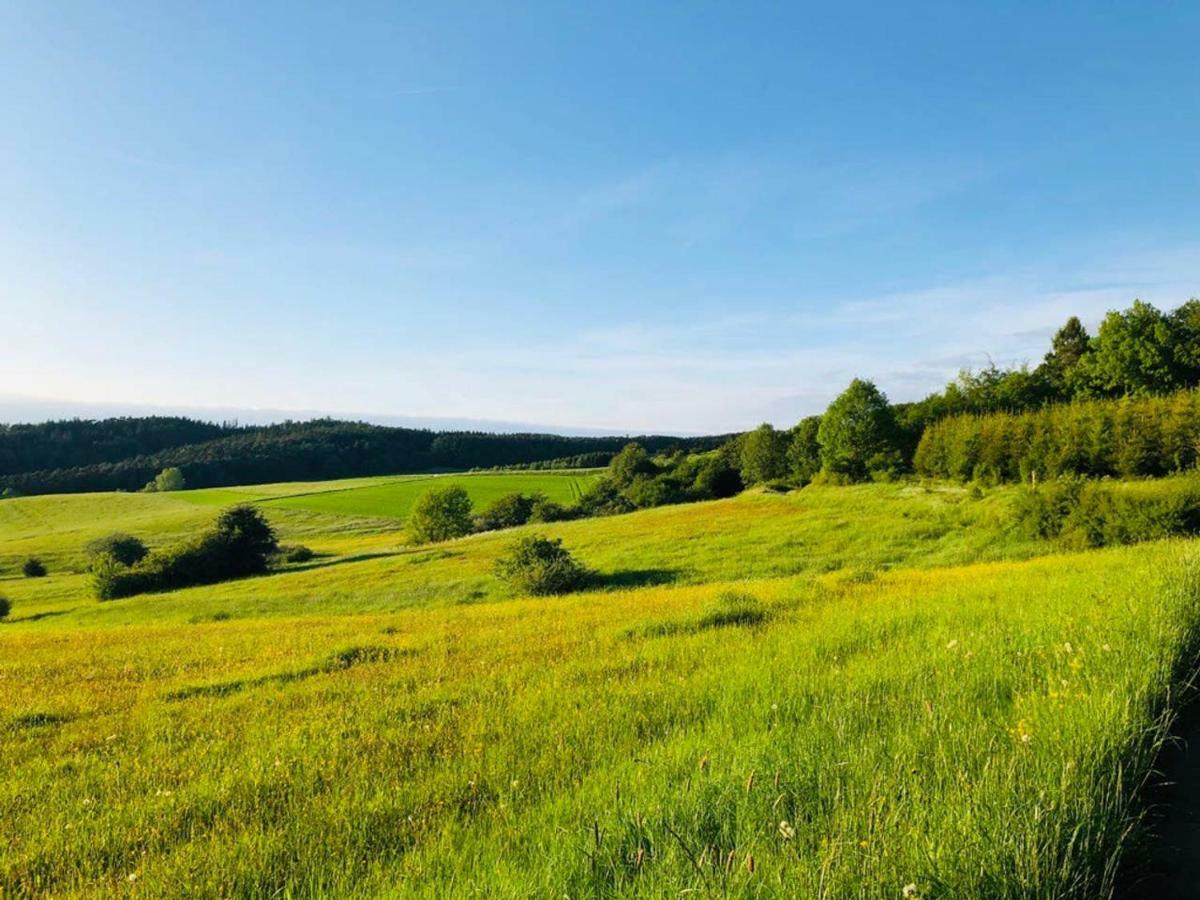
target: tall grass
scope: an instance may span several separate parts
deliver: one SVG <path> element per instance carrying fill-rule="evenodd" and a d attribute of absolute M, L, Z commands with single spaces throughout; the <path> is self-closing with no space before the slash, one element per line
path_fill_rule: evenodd
<path fill-rule="evenodd" d="M 920 896 L 1104 896 L 1136 826 L 1134 791 L 1146 775 L 1187 668 L 1200 615 L 1195 552 L 1185 545 L 1162 543 L 1021 562 L 882 574 L 870 579 L 831 575 L 627 590 L 377 614 L 251 619 L 184 624 L 147 618 L 126 628 L 0 625 L 0 712 L 5 764 L 0 781 L 0 893 L 12 894 L 552 896 L 899 896 L 907 884 Z M 744 616 L 710 621 L 733 588 Z"/>

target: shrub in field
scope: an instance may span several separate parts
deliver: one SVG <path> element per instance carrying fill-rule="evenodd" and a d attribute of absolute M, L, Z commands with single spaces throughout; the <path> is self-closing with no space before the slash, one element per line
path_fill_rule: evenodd
<path fill-rule="evenodd" d="M 278 550 L 276 558 L 284 562 L 291 563 L 301 563 L 309 561 L 313 559 L 314 555 L 313 551 L 308 547 L 303 545 L 281 545 Z"/>
<path fill-rule="evenodd" d="M 164 469 L 150 482 L 145 486 L 144 491 L 149 492 L 167 492 L 183 490 L 186 484 L 182 471 L 176 467 L 170 467 Z"/>
<path fill-rule="evenodd" d="M 125 566 L 131 566 L 141 561 L 149 553 L 145 545 L 139 538 L 120 532 L 115 532 L 89 542 L 86 546 L 85 552 L 92 567 L 103 557 L 110 557 Z"/>
<path fill-rule="evenodd" d="M 1024 530 L 1033 537 L 1058 538 L 1073 547 L 1100 547 L 1200 533 L 1200 478 L 1170 479 L 1160 482 L 1126 484 L 1104 481 L 1086 481 L 1076 478 L 1064 478 L 1022 491 L 1016 503 L 1016 515 Z"/>
<path fill-rule="evenodd" d="M 520 526 L 529 521 L 535 504 L 539 499 L 545 500 L 541 495 L 528 495 L 516 492 L 499 497 L 485 508 L 475 519 L 475 529 L 481 531 L 496 530 Z"/>
<path fill-rule="evenodd" d="M 536 535 L 529 535 L 516 540 L 495 564 L 495 575 L 520 592 L 535 595 L 561 594 L 574 590 L 581 586 L 587 578 L 587 571 L 562 545 L 561 539 L 550 539 Z"/>
<path fill-rule="evenodd" d="M 683 502 L 689 499 L 687 487 L 669 474 L 662 474 L 655 477 L 639 479 L 624 489 L 622 496 L 636 508 L 643 509 Z"/>
<path fill-rule="evenodd" d="M 701 498 L 721 499 L 734 496 L 742 491 L 744 486 L 739 472 L 725 459 L 719 456 L 712 456 L 705 460 L 698 469 L 693 484 L 693 490 Z"/>
<path fill-rule="evenodd" d="M 608 478 L 602 478 L 594 483 L 579 499 L 577 507 L 581 514 L 585 516 L 598 516 L 618 514 L 634 511 L 635 506 L 621 491 L 618 485 L 612 480 Z"/>
<path fill-rule="evenodd" d="M 0 595 L 0 619 L 5 619 L 11 612 L 11 601 L 6 597 Z"/>
<path fill-rule="evenodd" d="M 36 557 L 30 557 L 23 563 L 22 572 L 25 577 L 32 578 L 37 578 L 44 577 L 47 573 L 47 569 L 41 560 Z"/>
<path fill-rule="evenodd" d="M 465 489 L 457 484 L 444 487 L 433 487 L 417 499 L 408 521 L 408 530 L 411 541 L 420 544 L 448 540 L 469 534 L 473 529 L 471 500 Z"/>
<path fill-rule="evenodd" d="M 213 583 L 266 571 L 270 559 L 277 553 L 278 547 L 274 531 L 259 510 L 249 506 L 239 506 L 226 510 L 219 515 L 213 527 L 196 538 L 152 553 L 132 567 L 125 567 L 111 557 L 102 558 L 93 569 L 93 585 L 98 599 L 109 600 L 149 592 L 170 590 L 195 585 Z"/>
<path fill-rule="evenodd" d="M 573 517 L 572 511 L 562 505 L 537 494 L 532 505 L 528 521 L 538 523 L 564 521 Z"/>

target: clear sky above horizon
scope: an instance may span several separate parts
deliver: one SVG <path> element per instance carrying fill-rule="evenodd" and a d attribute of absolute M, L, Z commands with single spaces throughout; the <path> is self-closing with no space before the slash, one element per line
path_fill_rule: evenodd
<path fill-rule="evenodd" d="M 853 376 L 871 377 L 895 400 L 917 399 L 966 366 L 1039 360 L 1055 327 L 1073 313 L 1089 323 L 1138 297 L 1168 308 L 1200 293 L 1200 5 L 1184 4 L 347 3 L 9 3 L 0 6 L 0 322 L 0 394 L 58 400 L 464 417 L 636 431 L 726 431 L 818 412 Z"/>

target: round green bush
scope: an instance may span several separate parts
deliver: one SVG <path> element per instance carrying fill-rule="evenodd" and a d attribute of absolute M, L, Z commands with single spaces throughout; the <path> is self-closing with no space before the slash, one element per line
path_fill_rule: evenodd
<path fill-rule="evenodd" d="M 279 556 L 284 562 L 291 563 L 302 563 L 310 561 L 314 558 L 314 553 L 309 547 L 302 545 L 282 545 L 279 549 Z"/>
<path fill-rule="evenodd" d="M 24 562 L 22 568 L 22 572 L 25 577 L 32 578 L 44 577 L 47 573 L 46 567 L 41 560 L 35 557 L 31 557 Z"/>
<path fill-rule="evenodd" d="M 0 595 L 0 619 L 4 619 L 10 614 L 12 606 L 11 605 L 11 601 L 6 597 Z"/>
<path fill-rule="evenodd" d="M 588 572 L 562 545 L 561 539 L 550 539 L 535 534 L 520 538 L 510 545 L 507 553 L 498 560 L 495 566 L 495 575 L 520 592 L 535 595 L 546 595 L 566 593 L 578 588 L 587 580 Z"/>
<path fill-rule="evenodd" d="M 125 566 L 133 566 L 149 554 L 145 544 L 137 538 L 121 532 L 115 532 L 89 542 L 86 546 L 85 551 L 91 566 L 95 566 L 101 558 L 108 557 Z"/>

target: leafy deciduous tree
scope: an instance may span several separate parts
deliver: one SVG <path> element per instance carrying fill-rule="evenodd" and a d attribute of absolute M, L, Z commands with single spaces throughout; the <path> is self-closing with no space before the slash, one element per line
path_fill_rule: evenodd
<path fill-rule="evenodd" d="M 893 473 L 903 465 L 898 443 L 899 436 L 895 416 L 886 398 L 872 382 L 855 378 L 846 390 L 834 400 L 821 419 L 818 431 L 823 471 L 854 481 Z"/>
<path fill-rule="evenodd" d="M 444 487 L 434 487 L 424 493 L 416 502 L 408 520 L 409 534 L 414 543 L 430 543 L 464 536 L 472 531 L 472 505 L 469 496 L 464 488 L 458 485 L 451 485 Z"/>

